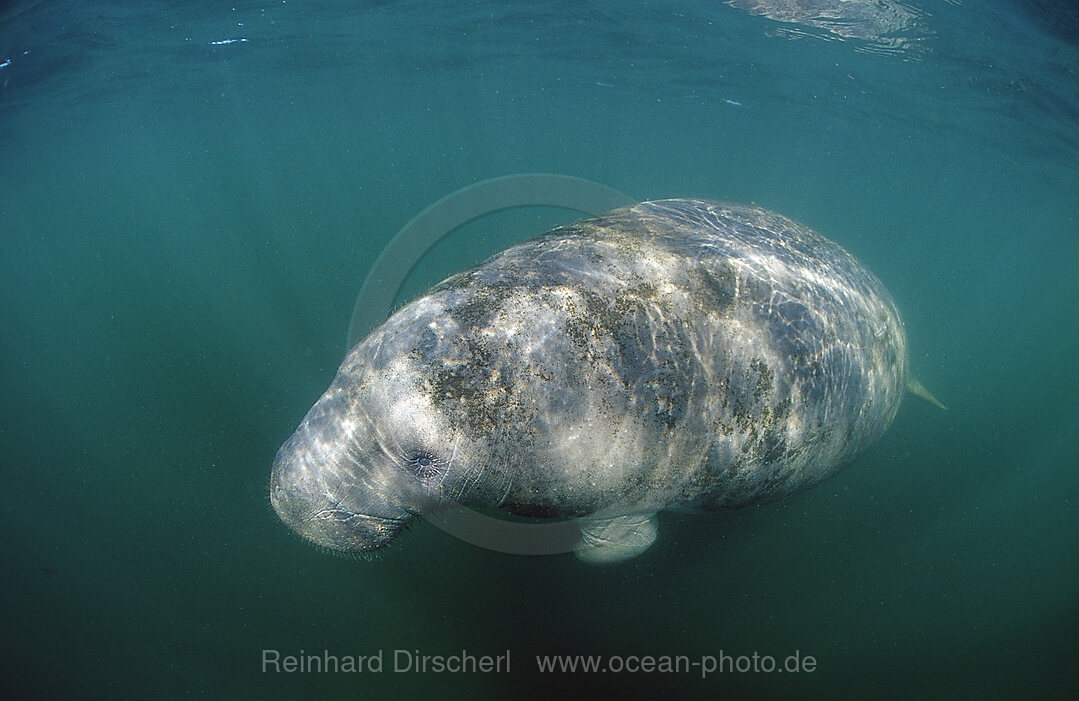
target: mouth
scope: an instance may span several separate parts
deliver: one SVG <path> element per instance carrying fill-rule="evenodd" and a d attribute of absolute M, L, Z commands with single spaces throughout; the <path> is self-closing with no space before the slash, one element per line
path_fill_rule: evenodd
<path fill-rule="evenodd" d="M 274 479 L 270 491 L 270 501 L 279 518 L 292 530 L 305 539 L 319 546 L 343 553 L 368 553 L 387 546 L 405 527 L 409 518 L 396 518 L 370 515 L 351 509 L 341 501 L 334 503 L 318 499 L 324 504 L 333 504 L 323 508 L 313 505 L 312 500 L 300 490 L 284 488 L 279 480 Z"/>
<path fill-rule="evenodd" d="M 299 527 L 292 523 L 288 524 L 302 536 L 318 545 L 342 552 L 355 553 L 371 552 L 382 548 L 389 544 L 405 527 L 405 520 L 399 519 L 377 517 L 352 511 L 339 504 L 333 507 L 320 510 L 314 514 Z"/>

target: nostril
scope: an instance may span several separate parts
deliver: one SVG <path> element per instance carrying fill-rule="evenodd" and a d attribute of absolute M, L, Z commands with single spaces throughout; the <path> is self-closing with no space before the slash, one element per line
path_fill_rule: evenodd
<path fill-rule="evenodd" d="M 407 470 L 420 479 L 425 481 L 444 475 L 447 462 L 437 454 L 431 451 L 422 449 L 415 449 L 405 453 L 403 457 L 403 464 Z"/>

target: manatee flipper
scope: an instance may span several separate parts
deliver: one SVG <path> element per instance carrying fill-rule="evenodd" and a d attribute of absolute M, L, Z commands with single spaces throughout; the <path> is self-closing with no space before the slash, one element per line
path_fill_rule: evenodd
<path fill-rule="evenodd" d="M 914 395 L 926 401 L 943 410 L 947 410 L 947 407 L 942 403 L 923 385 L 914 377 L 908 378 L 908 390 Z"/>
<path fill-rule="evenodd" d="M 574 549 L 578 558 L 590 564 L 601 564 L 617 562 L 634 557 L 644 552 L 655 541 L 657 534 L 657 521 L 654 513 L 645 513 L 606 518 L 585 517 L 577 520 L 583 536 Z"/>

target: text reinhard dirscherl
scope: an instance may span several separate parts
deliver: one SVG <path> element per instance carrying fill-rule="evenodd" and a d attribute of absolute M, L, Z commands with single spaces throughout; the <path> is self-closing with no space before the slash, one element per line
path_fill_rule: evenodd
<path fill-rule="evenodd" d="M 733 673 L 814 672 L 817 667 L 817 659 L 797 651 L 784 657 L 758 654 L 734 656 L 721 651 L 716 655 L 548 655 L 535 657 L 536 667 L 540 673 L 698 673 L 703 679 L 714 673 Z M 321 653 L 306 653 L 303 649 L 294 654 L 282 654 L 279 650 L 263 649 L 261 671 L 279 673 L 381 673 L 385 671 L 399 673 L 509 673 L 511 654 L 509 649 L 498 655 L 485 654 L 477 655 L 462 649 L 459 653 L 435 655 L 422 654 L 419 650 L 396 649 L 391 652 L 379 650 L 367 655 L 335 655 L 324 649 Z"/>
<path fill-rule="evenodd" d="M 335 655 L 326 650 L 319 654 L 305 653 L 302 649 L 296 654 L 282 655 L 279 650 L 263 649 L 262 654 L 262 672 L 308 673 L 380 673 L 386 671 L 401 673 L 473 673 L 477 672 L 490 673 L 510 672 L 510 651 L 506 650 L 502 655 L 475 655 L 464 650 L 459 653 L 446 655 L 432 655 L 422 654 L 417 650 L 396 649 L 387 655 L 380 649 L 369 655 Z M 388 659 L 392 662 L 388 667 L 384 662 Z"/>

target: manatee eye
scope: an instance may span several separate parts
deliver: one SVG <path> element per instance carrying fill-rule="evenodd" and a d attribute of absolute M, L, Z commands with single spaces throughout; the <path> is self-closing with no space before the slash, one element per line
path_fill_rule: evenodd
<path fill-rule="evenodd" d="M 443 474 L 446 462 L 436 454 L 430 451 L 417 449 L 409 451 L 404 455 L 404 466 L 413 474 L 422 480 L 428 480 Z"/>

